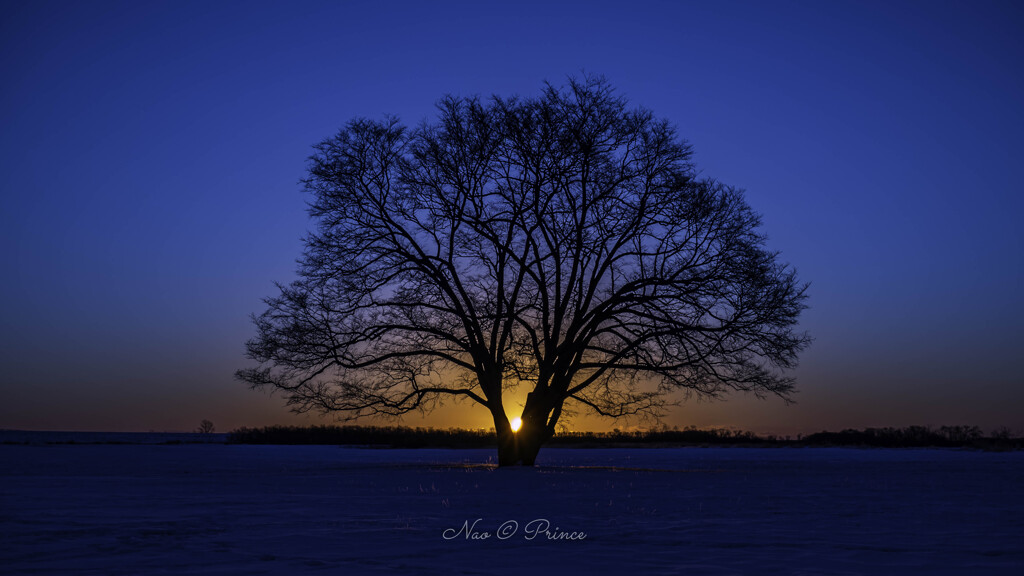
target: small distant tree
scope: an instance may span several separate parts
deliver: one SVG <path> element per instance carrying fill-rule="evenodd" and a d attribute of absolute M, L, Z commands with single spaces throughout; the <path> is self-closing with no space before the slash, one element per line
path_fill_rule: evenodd
<path fill-rule="evenodd" d="M 1002 440 L 1010 440 L 1013 436 L 1013 431 L 1009 427 L 1005 426 L 1000 426 L 993 429 L 991 436 L 993 439 Z"/>
<path fill-rule="evenodd" d="M 691 149 L 667 122 L 642 109 L 631 109 L 603 78 L 585 78 L 560 89 L 549 85 L 537 98 L 445 98 L 437 121 L 409 129 L 395 120 L 355 120 L 316 147 L 305 183 L 317 229 L 307 238 L 299 279 L 266 301 L 267 311 L 254 319 L 258 335 L 247 343 L 248 356 L 260 364 L 237 372 L 252 387 L 281 391 L 294 410 L 336 412 L 351 418 L 369 415 L 395 416 L 432 407 L 447 398 L 467 399 L 489 410 L 497 433 L 499 465 L 530 464 L 571 406 L 611 418 L 660 414 L 673 390 L 714 398 L 732 389 L 788 398 L 795 383 L 784 374 L 810 339 L 795 328 L 805 300 L 805 287 L 765 244 L 758 215 L 746 204 L 742 191 L 699 176 L 691 162 Z M 521 386 L 528 390 L 518 433 L 512 430 L 506 408 L 509 391 Z"/>
<path fill-rule="evenodd" d="M 215 427 L 211 420 L 203 419 L 200 424 L 196 431 L 197 433 L 204 434 L 210 434 L 215 431 Z"/>

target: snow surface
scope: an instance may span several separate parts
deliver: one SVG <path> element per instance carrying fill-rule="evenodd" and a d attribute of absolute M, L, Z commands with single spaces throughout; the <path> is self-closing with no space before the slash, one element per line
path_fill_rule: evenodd
<path fill-rule="evenodd" d="M 944 450 L 870 450 L 810 448 L 544 449 L 535 468 L 494 469 L 492 450 L 396 450 L 325 446 L 171 445 L 0 445 L 0 574 L 528 574 L 914 574 L 1024 574 L 1024 454 Z M 547 518 L 552 534 L 586 533 L 583 540 L 527 538 L 527 523 Z M 463 527 L 477 519 L 477 533 L 490 532 L 489 539 L 466 539 Z M 519 523 L 509 538 L 499 539 L 499 526 L 510 520 Z"/>

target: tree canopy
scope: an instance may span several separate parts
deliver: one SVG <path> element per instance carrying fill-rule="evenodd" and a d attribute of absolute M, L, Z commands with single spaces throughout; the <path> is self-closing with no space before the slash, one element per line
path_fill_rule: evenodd
<path fill-rule="evenodd" d="M 560 87 L 548 85 L 537 98 L 448 97 L 439 102 L 437 119 L 410 129 L 394 118 L 353 120 L 332 138 L 317 144 L 304 182 L 317 230 L 308 236 L 297 280 L 266 301 L 267 310 L 255 318 L 257 336 L 247 343 L 248 356 L 260 364 L 237 373 L 254 387 L 281 390 L 294 410 L 336 412 L 345 416 L 400 415 L 457 396 L 488 408 L 496 424 L 500 464 L 531 463 L 567 409 L 584 409 L 609 417 L 660 413 L 674 391 L 715 397 L 733 389 L 789 399 L 795 383 L 786 374 L 810 339 L 796 328 L 807 294 L 792 268 L 766 247 L 759 216 L 747 205 L 742 191 L 696 174 L 691 149 L 669 122 L 628 104 L 604 79 L 587 77 Z M 527 386 L 522 429 L 513 434 L 505 409 L 509 389 Z"/>

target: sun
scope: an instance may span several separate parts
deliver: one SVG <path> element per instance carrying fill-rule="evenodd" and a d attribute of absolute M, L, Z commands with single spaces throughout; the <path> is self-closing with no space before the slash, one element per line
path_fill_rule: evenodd
<path fill-rule="evenodd" d="M 515 417 L 510 421 L 511 428 L 513 432 L 517 432 L 521 428 L 522 424 L 521 418 Z"/>

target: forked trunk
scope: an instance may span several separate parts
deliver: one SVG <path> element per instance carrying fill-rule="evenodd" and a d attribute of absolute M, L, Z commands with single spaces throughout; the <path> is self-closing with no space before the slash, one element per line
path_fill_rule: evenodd
<path fill-rule="evenodd" d="M 542 444 L 546 440 L 543 427 L 539 430 L 535 427 L 524 421 L 521 429 L 515 433 L 509 428 L 505 433 L 500 430 L 497 435 L 498 441 L 498 463 L 500 467 L 518 465 L 533 466 Z"/>
<path fill-rule="evenodd" d="M 512 430 L 507 417 L 503 414 L 494 414 L 498 443 L 498 459 L 499 467 L 517 465 L 533 466 L 541 447 L 552 436 L 546 422 L 551 411 L 550 407 L 530 393 L 523 413 L 521 428 L 517 431 Z"/>

